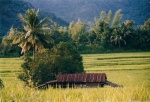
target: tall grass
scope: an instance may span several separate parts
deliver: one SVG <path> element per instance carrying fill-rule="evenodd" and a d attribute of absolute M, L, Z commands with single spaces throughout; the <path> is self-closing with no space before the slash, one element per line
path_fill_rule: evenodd
<path fill-rule="evenodd" d="M 134 102 L 132 101 L 141 102 L 150 101 L 150 90 L 142 86 L 141 87 L 137 87 L 133 86 L 134 87 L 114 88 L 109 87 L 103 88 L 79 88 L 75 89 L 71 88 L 63 89 L 60 88 L 56 89 L 50 88 L 47 90 L 41 90 L 31 89 L 27 87 L 22 87 L 22 85 L 16 85 L 10 86 L 10 85 L 6 87 L 1 91 L 1 97 L 0 97 L 2 102 Z"/>
<path fill-rule="evenodd" d="M 145 52 L 141 53 L 139 52 L 137 53 L 127 53 L 105 54 L 86 54 L 82 55 L 83 57 L 84 66 L 87 73 L 98 73 L 105 72 L 107 75 L 108 80 L 124 86 L 123 88 L 114 88 L 107 86 L 103 88 L 70 88 L 62 89 L 60 88 L 56 89 L 50 88 L 47 90 L 42 90 L 32 89 L 25 86 L 24 85 L 18 78 L 17 80 L 17 75 L 21 72 L 21 68 L 20 65 L 24 61 L 18 58 L 8 58 L 4 59 L 0 58 L 0 77 L 3 81 L 5 86 L 4 89 L 0 90 L 0 102 L 150 102 L 150 56 L 150 52 Z"/>

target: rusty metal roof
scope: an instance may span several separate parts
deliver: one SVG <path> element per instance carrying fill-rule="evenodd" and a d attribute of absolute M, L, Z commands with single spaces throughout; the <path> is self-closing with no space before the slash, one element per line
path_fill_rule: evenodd
<path fill-rule="evenodd" d="M 83 73 L 79 74 L 59 74 L 57 77 L 57 82 L 105 82 L 107 78 L 106 74 L 104 73 Z"/>

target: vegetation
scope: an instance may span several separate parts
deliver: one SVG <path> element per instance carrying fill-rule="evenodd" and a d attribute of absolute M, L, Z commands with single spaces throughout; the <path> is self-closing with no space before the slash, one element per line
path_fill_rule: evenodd
<path fill-rule="evenodd" d="M 84 67 L 87 73 L 92 73 L 103 72 L 107 74 L 108 80 L 109 80 L 116 83 L 121 84 L 125 87 L 132 86 L 130 87 L 137 86 L 141 87 L 141 85 L 145 85 L 143 86 L 146 87 L 150 88 L 149 82 L 150 83 L 149 79 L 149 75 L 150 69 L 149 70 L 150 63 L 149 58 L 150 60 L 150 52 L 132 52 L 130 53 L 117 53 L 99 54 L 86 54 L 82 55 L 83 57 L 83 59 Z"/>
<path fill-rule="evenodd" d="M 82 60 L 82 58 L 75 48 L 68 43 L 60 43 L 52 48 L 51 50 L 40 53 L 39 52 L 36 56 L 36 58 L 34 61 L 30 58 L 25 58 L 25 62 L 22 65 L 23 71 L 24 72 L 19 75 L 19 79 L 20 79 L 25 82 L 25 84 L 31 87 L 36 86 L 37 86 L 46 82 L 50 80 L 55 80 L 57 75 L 60 73 L 80 73 L 84 72 Z"/>
<path fill-rule="evenodd" d="M 31 9 L 35 7 L 33 6 L 29 3 L 24 1 L 25 0 L 1 0 L 0 3 L 0 37 L 2 37 L 6 35 L 7 35 L 8 30 L 13 26 L 14 28 L 18 28 L 22 26 L 20 22 L 20 18 L 19 20 L 18 15 L 20 13 L 24 14 L 27 9 Z M 51 19 L 55 22 L 56 22 L 60 25 L 67 26 L 68 24 L 69 23 L 65 21 L 60 18 L 55 16 L 56 15 L 51 12 L 47 12 L 41 11 L 40 13 L 40 17 L 38 18 L 42 19 L 46 17 L 52 18 Z"/>
<path fill-rule="evenodd" d="M 54 22 L 50 24 L 50 20 L 47 18 L 40 20 L 39 15 L 39 10 L 32 9 L 28 9 L 25 15 L 19 13 L 19 17 L 23 25 L 23 28 L 16 28 L 17 24 L 11 27 L 9 32 L 7 35 L 0 39 L 0 57 L 15 57 L 19 56 L 20 49 L 25 56 L 18 58 L 10 58 L 12 59 L 4 58 L 0 58 L 0 86 L 1 92 L 0 101 L 60 101 L 81 101 L 83 102 L 92 99 L 92 101 L 150 101 L 150 84 L 149 80 L 150 64 L 150 52 L 136 53 L 121 53 L 99 54 L 93 55 L 87 54 L 80 56 L 80 53 L 92 53 L 126 51 L 134 50 L 139 51 L 150 51 L 150 18 L 146 20 L 144 24 L 140 26 L 135 27 L 134 21 L 130 20 L 122 20 L 123 14 L 121 13 L 121 9 L 117 10 L 114 15 L 110 9 L 108 13 L 106 11 L 102 11 L 99 18 L 94 18 L 95 22 L 86 24 L 79 19 L 77 22 L 71 22 L 68 27 L 61 26 Z M 59 73 L 84 73 L 84 66 L 86 72 L 93 72 L 91 73 L 100 72 L 105 72 L 108 76 L 109 80 L 124 86 L 123 88 L 117 88 L 116 90 L 109 87 L 108 86 L 103 89 L 99 88 L 89 89 L 60 89 L 62 88 L 54 89 L 50 88 L 46 91 L 38 90 L 33 87 L 35 87 L 46 82 L 50 80 L 54 80 Z M 11 4 L 22 3 L 18 5 L 26 4 L 25 7 L 29 8 L 29 5 L 21 0 L 18 1 L 14 0 L 9 0 L 7 1 L 0 2 L 0 6 L 2 7 L 2 15 L 7 17 L 1 17 L 0 27 L 6 25 L 0 33 L 5 31 L 11 24 L 5 24 L 5 21 L 10 14 L 5 13 L 5 7 L 7 7 L 9 3 L 11 3 L 9 6 L 13 7 Z M 20 79 L 26 83 L 24 84 L 17 79 L 17 75 L 19 79 Z M 33 57 L 32 59 L 30 52 L 33 51 Z M 88 93 L 92 93 L 89 97 Z M 16 19 L 10 19 L 15 21 Z M 83 62 L 82 62 L 82 56 L 83 56 Z M 24 61 L 20 59 L 25 59 Z M 101 94 L 98 93 L 99 90 Z M 15 13 L 19 11 L 17 10 Z"/>
<path fill-rule="evenodd" d="M 138 25 L 142 25 L 150 16 L 149 8 L 150 10 L 149 4 L 149 0 L 111 0 L 74 0 L 75 1 L 67 0 L 56 0 L 58 1 L 52 0 L 44 0 L 46 1 L 40 0 L 24 0 L 30 2 L 34 7 L 39 8 L 43 11 L 53 11 L 56 15 L 69 22 L 73 21 L 77 21 L 77 20 L 79 17 L 81 21 L 87 22 L 92 21 L 93 23 L 93 19 L 94 17 L 98 18 L 100 14 L 98 13 L 101 12 L 103 10 L 107 12 L 112 9 L 112 13 L 115 13 L 116 10 L 121 9 L 122 9 L 123 17 L 122 21 L 128 20 L 132 20 L 134 21 L 136 26 Z"/>
<path fill-rule="evenodd" d="M 75 102 L 73 101 L 84 102 L 97 101 L 101 102 L 108 101 L 114 102 L 119 101 L 150 101 L 150 83 L 149 79 L 150 67 L 149 60 L 150 62 L 150 52 L 133 52 L 131 53 L 120 53 L 98 54 L 83 54 L 83 61 L 84 67 L 86 72 L 98 73 L 105 72 L 107 75 L 108 80 L 118 84 L 121 84 L 125 87 L 121 88 L 114 88 L 107 86 L 103 88 L 79 88 L 73 89 L 75 88 L 59 89 L 61 88 L 56 89 L 50 88 L 47 90 L 38 90 L 30 88 L 24 86 L 22 82 L 16 78 L 19 73 L 21 73 L 21 63 L 24 61 L 19 58 L 0 58 L 0 77 L 5 85 L 5 86 L 1 91 L 0 96 L 0 100 L 3 101 L 30 101 L 34 102 L 47 101 L 52 101 L 59 102 L 66 101 L 71 102 L 69 101 Z"/>
<path fill-rule="evenodd" d="M 12 43 L 15 32 L 14 28 L 12 27 L 11 27 L 9 32 L 8 35 L 3 37 L 1 42 L 0 47 L 1 48 L 0 51 L 0 57 L 13 57 L 20 56 L 20 52 L 21 52 L 19 47 L 17 45 L 13 45 Z"/>
<path fill-rule="evenodd" d="M 74 100 L 79 101 L 87 101 L 88 97 L 94 101 L 138 101 L 150 101 L 149 91 L 150 93 L 149 71 L 150 73 L 150 52 L 138 53 L 121 53 L 99 54 L 93 55 L 91 54 L 83 55 L 83 63 L 82 62 L 82 58 L 79 53 L 89 53 L 112 52 L 117 52 L 134 50 L 139 51 L 150 51 L 150 18 L 142 25 L 135 28 L 134 21 L 130 20 L 126 20 L 122 23 L 121 23 L 123 15 L 121 13 L 121 9 L 117 10 L 113 16 L 111 9 L 107 14 L 104 10 L 100 13 L 100 17 L 93 20 L 96 22 L 86 24 L 79 19 L 77 22 L 71 22 L 68 27 L 59 26 L 57 23 L 47 24 L 51 21 L 46 18 L 40 21 L 38 16 L 39 10 L 32 9 L 28 9 L 25 15 L 19 14 L 20 19 L 23 25 L 23 28 L 17 28 L 17 29 L 12 26 L 8 34 L 0 39 L 0 51 L 1 57 L 16 57 L 21 55 L 19 53 L 22 48 L 22 53 L 24 53 L 25 61 L 18 58 L 7 59 L 7 58 L 0 59 L 0 86 L 2 93 L 0 97 L 1 101 L 26 101 L 24 100 L 33 101 L 41 101 L 45 100 L 56 101 L 70 101 Z M 88 89 L 54 89 L 50 88 L 46 91 L 37 90 L 33 88 L 25 87 L 23 83 L 18 80 L 17 77 L 26 83 L 24 84 L 26 85 L 31 87 L 35 87 L 50 80 L 56 79 L 57 74 L 62 73 L 80 73 L 84 72 L 83 64 L 86 72 L 105 72 L 108 76 L 109 80 L 119 84 L 123 84 L 124 88 L 118 88 L 115 90 L 108 87 L 102 89 L 98 88 L 92 89 L 86 90 Z M 33 58 L 29 55 L 33 50 Z M 101 92 L 101 94 L 97 93 L 97 89 Z M 92 93 L 90 98 L 88 93 Z M 27 97 L 28 95 L 33 96 L 28 98 Z M 109 93 L 105 94 L 107 90 Z M 16 46 L 19 45 L 20 49 Z M 2 3 L 8 3 L 7 1 Z M 12 86 L 9 86 L 11 82 Z M 22 61 L 24 63 L 21 65 Z M 13 90 L 17 88 L 17 90 Z M 15 2 L 16 0 L 12 1 Z M 23 69 L 19 68 L 22 67 Z"/>
<path fill-rule="evenodd" d="M 33 50 L 33 56 L 35 60 L 35 52 L 38 51 L 40 52 L 43 48 L 44 50 L 44 44 L 48 44 L 52 43 L 52 40 L 48 34 L 46 34 L 46 31 L 50 29 L 47 26 L 47 24 L 51 21 L 47 18 L 42 19 L 44 20 L 39 20 L 38 14 L 39 12 L 39 8 L 36 12 L 35 9 L 31 9 L 26 11 L 26 15 L 24 16 L 21 14 L 19 14 L 19 16 L 23 24 L 24 29 L 19 29 L 17 33 L 17 34 L 14 35 L 13 42 L 11 43 L 16 44 L 20 47 L 21 47 L 22 51 L 21 53 L 25 53 L 32 48 Z"/>
<path fill-rule="evenodd" d="M 12 27 L 9 32 L 7 36 L 4 36 L 1 40 L 1 45 L 0 45 L 2 49 L 0 49 L 1 56 L 0 57 L 8 57 L 8 55 L 13 56 L 18 56 L 20 55 L 19 51 L 21 50 L 17 48 L 16 49 L 17 45 L 12 45 L 12 43 L 20 44 L 18 45 L 22 48 L 22 52 L 27 52 L 28 50 L 33 51 L 33 56 L 36 50 L 37 51 L 42 51 L 43 48 L 47 48 L 49 49 L 61 42 L 68 42 L 72 44 L 75 46 L 79 53 L 94 53 L 109 52 L 130 51 L 149 51 L 150 49 L 150 28 L 149 23 L 150 25 L 150 19 L 147 20 L 143 25 L 139 26 L 136 29 L 134 26 L 134 22 L 130 20 L 127 20 L 122 23 L 120 23 L 122 17 L 121 10 L 121 9 L 117 10 L 115 14 L 113 16 L 112 11 L 107 12 L 109 13 L 108 14 L 104 11 L 101 12 L 100 18 L 96 18 L 94 23 L 89 23 L 89 26 L 85 23 L 79 20 L 76 22 L 71 22 L 68 27 L 59 26 L 56 22 L 50 25 L 46 25 L 46 24 L 48 20 L 45 17 L 43 20 L 39 21 L 38 12 L 33 9 L 27 10 L 27 11 L 25 16 L 21 15 L 20 14 L 20 18 L 24 26 L 24 29 L 15 29 Z M 15 35 L 15 40 L 14 38 Z"/>
<path fill-rule="evenodd" d="M 4 88 L 4 85 L 2 80 L 0 78 L 0 89 Z"/>
<path fill-rule="evenodd" d="M 145 88 L 141 86 L 139 89 L 139 87 L 123 88 L 117 89 L 107 88 L 103 89 L 99 88 L 88 89 L 90 88 L 84 89 L 68 89 L 53 89 L 51 88 L 45 91 L 40 91 L 32 89 L 27 88 L 23 88 L 20 84 L 20 86 L 18 85 L 19 89 L 14 86 L 9 86 L 3 90 L 1 91 L 2 95 L 1 101 L 21 101 L 44 102 L 48 101 L 57 102 L 78 102 L 89 102 L 94 101 L 102 102 L 109 101 L 113 102 L 120 101 L 148 101 L 150 100 L 149 96 L 149 92 L 150 90 L 148 90 Z"/>

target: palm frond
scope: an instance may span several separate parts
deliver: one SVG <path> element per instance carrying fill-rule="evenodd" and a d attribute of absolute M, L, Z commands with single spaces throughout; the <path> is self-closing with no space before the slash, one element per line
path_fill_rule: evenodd
<path fill-rule="evenodd" d="M 24 40 L 24 36 L 23 36 L 20 34 L 16 35 L 15 35 L 13 39 L 12 44 L 18 44 Z"/>
<path fill-rule="evenodd" d="M 22 53 L 27 53 L 25 52 L 31 49 L 29 48 L 33 47 L 33 51 L 35 47 L 36 52 L 37 50 L 40 51 L 44 48 L 44 45 L 45 47 L 47 43 L 51 43 L 55 42 L 53 40 L 48 33 L 50 30 L 51 29 L 47 27 L 47 24 L 51 22 L 51 20 L 47 18 L 45 18 L 39 22 L 38 14 L 39 12 L 39 8 L 37 11 L 34 9 L 30 9 L 26 11 L 26 15 L 24 16 L 21 14 L 19 14 L 19 17 L 24 27 L 25 28 L 17 30 L 18 32 L 15 36 L 13 42 L 13 43 L 18 44 L 18 46 L 22 48 Z"/>
<path fill-rule="evenodd" d="M 38 16 L 39 11 L 39 7 L 36 13 L 36 16 Z"/>
<path fill-rule="evenodd" d="M 54 40 L 52 39 L 50 35 L 46 34 L 45 35 L 43 34 L 37 34 L 38 37 L 40 41 L 42 40 L 46 42 L 47 43 L 54 43 Z"/>
<path fill-rule="evenodd" d="M 33 46 L 35 43 L 35 37 L 36 35 L 31 34 L 26 40 L 32 44 Z"/>
<path fill-rule="evenodd" d="M 27 9 L 26 16 L 28 21 L 31 27 L 31 28 L 36 26 L 38 23 L 39 22 L 38 17 L 36 14 L 36 13 L 35 9 L 29 9 L 28 11 Z"/>
<path fill-rule="evenodd" d="M 20 14 L 18 15 L 20 19 L 23 24 L 24 28 L 28 29 L 31 28 L 31 27 L 29 23 L 26 19 L 22 14 Z"/>
<path fill-rule="evenodd" d="M 21 54 L 26 53 L 29 49 L 30 51 L 30 49 L 32 46 L 33 45 L 29 42 L 24 42 L 23 44 L 23 42 L 18 46 L 22 48 Z"/>
<path fill-rule="evenodd" d="M 51 30 L 49 27 L 40 27 L 36 29 L 35 32 L 37 34 L 41 34 L 45 35 L 49 33 Z"/>
<path fill-rule="evenodd" d="M 26 40 L 28 36 L 29 37 L 31 34 L 32 30 L 30 30 L 26 33 L 25 38 Z"/>
<path fill-rule="evenodd" d="M 44 47 L 42 43 L 43 42 L 38 41 L 37 43 L 36 41 L 35 50 L 41 52 L 42 50 L 43 48 L 44 50 Z"/>
<path fill-rule="evenodd" d="M 50 21 L 52 20 L 48 18 L 44 18 L 44 19 L 40 21 L 38 25 L 37 25 L 39 28 L 42 27 L 48 23 L 52 22 Z"/>

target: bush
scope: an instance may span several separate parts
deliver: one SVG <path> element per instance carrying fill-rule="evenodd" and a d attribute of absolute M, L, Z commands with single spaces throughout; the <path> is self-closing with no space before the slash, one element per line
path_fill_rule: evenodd
<path fill-rule="evenodd" d="M 37 53 L 36 56 L 35 61 L 34 61 L 30 58 L 26 58 L 24 63 L 22 64 L 23 72 L 23 73 L 19 75 L 19 78 L 25 82 L 28 86 L 36 86 L 43 83 L 47 82 L 47 81 L 56 79 L 56 76 L 60 73 L 80 73 L 84 72 L 83 64 L 82 62 L 82 58 L 75 48 L 71 45 L 71 44 L 62 42 L 52 48 L 51 50 L 46 50 L 46 51 L 41 53 Z"/>

